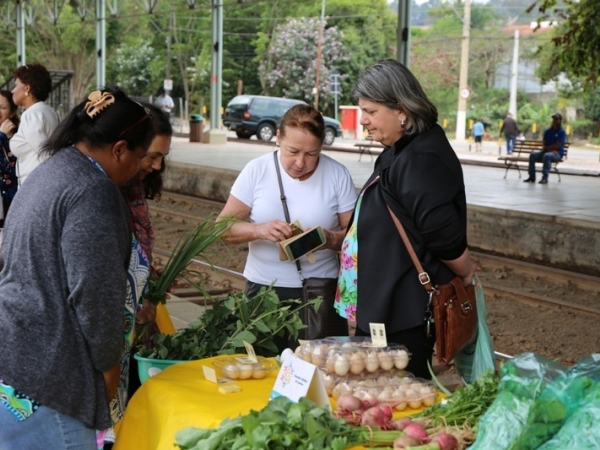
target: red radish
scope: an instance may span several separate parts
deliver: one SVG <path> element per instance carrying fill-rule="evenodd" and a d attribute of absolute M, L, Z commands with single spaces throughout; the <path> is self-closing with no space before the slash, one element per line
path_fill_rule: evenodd
<path fill-rule="evenodd" d="M 340 396 L 337 400 L 337 408 L 340 410 L 347 411 L 351 412 L 356 411 L 363 409 L 363 402 L 358 398 L 349 394 L 345 394 Z"/>
<path fill-rule="evenodd" d="M 392 408 L 386 405 L 371 407 L 362 414 L 361 424 L 367 426 L 376 426 L 384 428 L 387 427 L 392 418 L 393 414 Z"/>
<path fill-rule="evenodd" d="M 402 435 L 395 439 L 393 443 L 393 450 L 400 450 L 409 449 L 415 446 L 419 446 L 423 443 L 419 440 L 406 435 Z"/>
<path fill-rule="evenodd" d="M 456 450 L 458 447 L 458 442 L 455 436 L 451 434 L 447 433 L 439 433 L 432 438 L 432 442 L 437 443 L 439 446 L 440 450 Z"/>
<path fill-rule="evenodd" d="M 415 422 L 411 419 L 407 417 L 403 418 L 401 418 L 394 421 L 390 423 L 389 428 L 394 430 L 398 430 L 402 431 L 407 426 Z"/>
<path fill-rule="evenodd" d="M 425 443 L 429 443 L 430 439 L 428 434 L 419 424 L 413 423 L 408 425 L 403 429 L 404 434 L 419 440 Z"/>

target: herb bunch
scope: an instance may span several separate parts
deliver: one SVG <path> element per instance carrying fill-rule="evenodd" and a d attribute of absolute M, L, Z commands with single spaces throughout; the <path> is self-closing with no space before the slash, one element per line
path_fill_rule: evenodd
<path fill-rule="evenodd" d="M 229 294 L 224 300 L 216 300 L 212 308 L 207 309 L 197 321 L 171 335 L 156 334 L 152 338 L 152 348 L 145 347 L 138 350 L 141 357 L 176 360 L 195 360 L 225 354 L 245 353 L 243 341 L 252 344 L 257 355 L 271 357 L 279 354 L 275 339 L 297 339 L 299 331 L 307 328 L 300 319 L 299 312 L 302 308 L 313 307 L 317 311 L 322 301 L 320 297 L 303 304 L 300 300 L 293 300 L 282 303 L 273 288 L 264 288 L 255 296 L 250 298 L 244 293 L 240 292 Z"/>
<path fill-rule="evenodd" d="M 343 419 L 334 418 L 327 408 L 319 407 L 306 398 L 301 398 L 298 403 L 294 403 L 284 396 L 273 399 L 260 411 L 252 411 L 246 415 L 224 420 L 218 428 L 209 429 L 189 428 L 180 431 L 175 435 L 176 445 L 182 450 L 224 450 L 239 449 L 256 450 L 269 449 L 324 450 L 342 450 L 356 445 L 391 446 L 395 438 L 402 434 L 398 431 L 381 431 L 375 428 L 358 427 L 347 424 Z"/>
<path fill-rule="evenodd" d="M 226 218 L 217 222 L 213 215 L 200 222 L 193 231 L 179 240 L 161 273 L 157 278 L 149 278 L 148 294 L 144 297 L 154 304 L 165 303 L 167 293 L 178 276 L 182 276 L 199 290 L 203 290 L 201 286 L 197 286 L 187 275 L 187 272 L 198 275 L 198 272 L 188 271 L 187 267 L 194 258 L 200 255 L 208 249 L 212 244 L 221 239 L 222 236 L 235 221 L 231 218 Z"/>

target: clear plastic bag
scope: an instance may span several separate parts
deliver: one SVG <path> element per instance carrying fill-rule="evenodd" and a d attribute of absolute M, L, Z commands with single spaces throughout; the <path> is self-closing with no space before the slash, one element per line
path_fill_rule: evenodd
<path fill-rule="evenodd" d="M 476 296 L 478 321 L 477 330 L 477 336 L 474 342 L 468 345 L 459 352 L 454 359 L 454 363 L 457 371 L 466 384 L 470 384 L 483 376 L 486 372 L 496 372 L 493 343 L 486 320 L 485 295 L 480 280 L 476 278 L 475 292 Z"/>
<path fill-rule="evenodd" d="M 541 356 L 531 353 L 524 353 L 505 363 L 503 368 L 497 397 L 480 421 L 477 439 L 471 450 L 489 449 L 532 450 L 536 449 L 553 450 L 600 448 L 594 442 L 600 442 L 600 431 L 592 427 L 600 417 L 600 390 L 598 386 L 600 378 L 600 354 L 594 354 L 582 359 L 574 367 L 567 369 Z M 573 434 L 580 435 L 575 442 Z M 577 442 L 582 445 L 564 443 Z"/>

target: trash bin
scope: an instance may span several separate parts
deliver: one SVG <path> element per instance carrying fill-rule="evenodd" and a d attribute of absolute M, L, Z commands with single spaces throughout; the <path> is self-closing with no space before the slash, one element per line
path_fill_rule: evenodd
<path fill-rule="evenodd" d="M 190 142 L 202 142 L 203 132 L 203 116 L 199 114 L 191 114 L 189 122 L 189 138 Z"/>

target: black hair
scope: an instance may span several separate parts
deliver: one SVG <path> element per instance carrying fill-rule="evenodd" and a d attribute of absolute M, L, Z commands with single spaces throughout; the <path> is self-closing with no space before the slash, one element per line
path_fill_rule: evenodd
<path fill-rule="evenodd" d="M 145 197 L 152 200 L 160 197 L 162 191 L 163 181 L 162 175 L 166 168 L 165 159 L 163 158 L 161 162 L 161 168 L 157 171 L 153 171 L 144 177 L 143 181 Z M 154 130 L 156 136 L 167 136 L 171 137 L 173 134 L 173 130 L 168 115 L 164 113 L 161 109 L 153 105 L 147 104 L 143 104 L 152 112 L 152 123 Z"/>
<path fill-rule="evenodd" d="M 12 117 L 9 118 L 15 127 L 15 133 L 18 129 L 20 122 L 20 118 L 17 112 L 18 107 L 14 102 L 11 91 L 6 90 L 0 90 L 0 96 L 4 97 L 8 101 L 10 110 Z"/>
<path fill-rule="evenodd" d="M 38 63 L 34 63 L 21 66 L 14 70 L 13 77 L 19 79 L 25 84 L 29 86 L 32 96 L 39 101 L 45 101 L 48 97 L 52 89 L 52 79 L 46 67 Z"/>
<path fill-rule="evenodd" d="M 57 127 L 43 146 L 41 152 L 50 156 L 78 142 L 85 142 L 92 148 L 98 148 L 108 144 L 113 144 L 120 140 L 126 140 L 129 149 L 133 151 L 140 147 L 147 149 L 152 141 L 154 134 L 154 130 L 149 109 L 131 99 L 121 89 L 102 89 L 101 93 L 111 94 L 114 98 L 114 103 L 106 105 L 91 118 L 86 111 L 86 105 L 89 100 L 85 100 L 76 106 Z"/>

